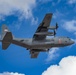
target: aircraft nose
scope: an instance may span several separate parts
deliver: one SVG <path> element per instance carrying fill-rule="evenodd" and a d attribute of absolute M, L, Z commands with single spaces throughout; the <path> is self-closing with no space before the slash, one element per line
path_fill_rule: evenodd
<path fill-rule="evenodd" d="M 74 44 L 75 43 L 72 39 L 71 42 L 71 44 Z"/>

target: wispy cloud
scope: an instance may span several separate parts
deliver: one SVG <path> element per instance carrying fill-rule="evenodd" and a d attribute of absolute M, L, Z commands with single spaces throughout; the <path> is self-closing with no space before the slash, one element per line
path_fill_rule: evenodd
<path fill-rule="evenodd" d="M 53 0 L 38 0 L 38 2 L 42 3 L 53 2 L 55 1 Z M 58 0 L 57 3 L 58 3 L 62 0 Z"/>
<path fill-rule="evenodd" d="M 76 20 L 73 20 L 69 21 L 64 21 L 63 28 L 64 28 L 68 31 L 70 32 L 74 32 L 75 34 L 76 30 Z"/>
<path fill-rule="evenodd" d="M 58 0 L 58 3 L 62 2 L 60 1 L 62 0 Z"/>
<path fill-rule="evenodd" d="M 53 0 L 38 0 L 38 2 L 44 3 L 52 1 Z"/>
<path fill-rule="evenodd" d="M 24 74 L 18 73 L 16 72 L 17 73 L 10 72 L 12 73 L 8 72 L 3 72 L 5 73 L 0 73 L 0 75 L 26 75 Z"/>
<path fill-rule="evenodd" d="M 76 0 L 68 0 L 68 3 L 71 4 L 76 4 Z"/>
<path fill-rule="evenodd" d="M 55 14 L 54 12 L 53 18 L 56 19 L 60 17 L 60 19 L 63 15 L 64 16 L 60 11 L 56 9 Z"/>
<path fill-rule="evenodd" d="M 42 73 L 42 75 L 76 75 L 76 56 L 70 56 L 63 58 L 59 63 L 59 65 L 51 65 L 47 70 Z"/>
<path fill-rule="evenodd" d="M 50 50 L 48 54 L 48 58 L 47 56 L 46 62 L 49 62 L 53 60 L 54 59 L 59 56 L 57 53 L 57 51 L 60 49 L 58 48 L 54 48 L 50 49 Z"/>
<path fill-rule="evenodd" d="M 37 25 L 38 23 L 38 18 L 32 18 L 32 25 Z"/>

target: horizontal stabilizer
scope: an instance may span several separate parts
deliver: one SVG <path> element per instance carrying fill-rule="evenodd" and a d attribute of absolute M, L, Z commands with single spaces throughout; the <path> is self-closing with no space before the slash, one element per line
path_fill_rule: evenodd
<path fill-rule="evenodd" d="M 11 43 L 13 38 L 12 35 L 12 33 L 11 32 L 7 32 L 4 37 L 2 41 L 2 49 L 4 49 L 4 50 L 8 48 L 8 47 Z"/>

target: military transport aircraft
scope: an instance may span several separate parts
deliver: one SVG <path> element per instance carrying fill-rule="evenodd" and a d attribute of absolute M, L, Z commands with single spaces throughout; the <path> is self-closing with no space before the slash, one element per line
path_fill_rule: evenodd
<path fill-rule="evenodd" d="M 6 25 L 2 25 L 2 39 L 0 40 L 2 43 L 2 49 L 4 49 L 4 50 L 8 48 L 8 47 L 11 43 L 14 44 L 21 46 L 27 49 L 28 50 L 30 50 L 31 58 L 37 58 L 38 54 L 40 53 L 38 52 L 44 52 L 49 51 L 50 48 L 57 47 L 62 47 L 70 45 L 74 43 L 75 42 L 70 39 L 71 38 L 65 37 L 57 37 L 55 36 L 56 34 L 56 29 L 58 28 L 58 24 L 56 22 L 56 26 L 50 26 L 50 22 L 52 18 L 53 13 L 52 15 L 52 13 L 47 13 L 49 14 L 46 14 L 43 20 L 40 24 L 35 33 L 33 36 L 34 37 L 30 39 L 24 38 L 26 39 L 18 38 L 13 37 L 12 33 L 10 32 Z M 55 37 L 49 38 L 45 38 L 48 36 L 53 36 Z M 49 31 L 49 29 L 52 30 L 54 31 Z"/>

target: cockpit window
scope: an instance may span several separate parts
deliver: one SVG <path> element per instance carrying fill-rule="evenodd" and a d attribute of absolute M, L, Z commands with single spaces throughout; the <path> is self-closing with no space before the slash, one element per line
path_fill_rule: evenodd
<path fill-rule="evenodd" d="M 68 36 L 67 38 L 70 40 L 71 40 Z"/>

